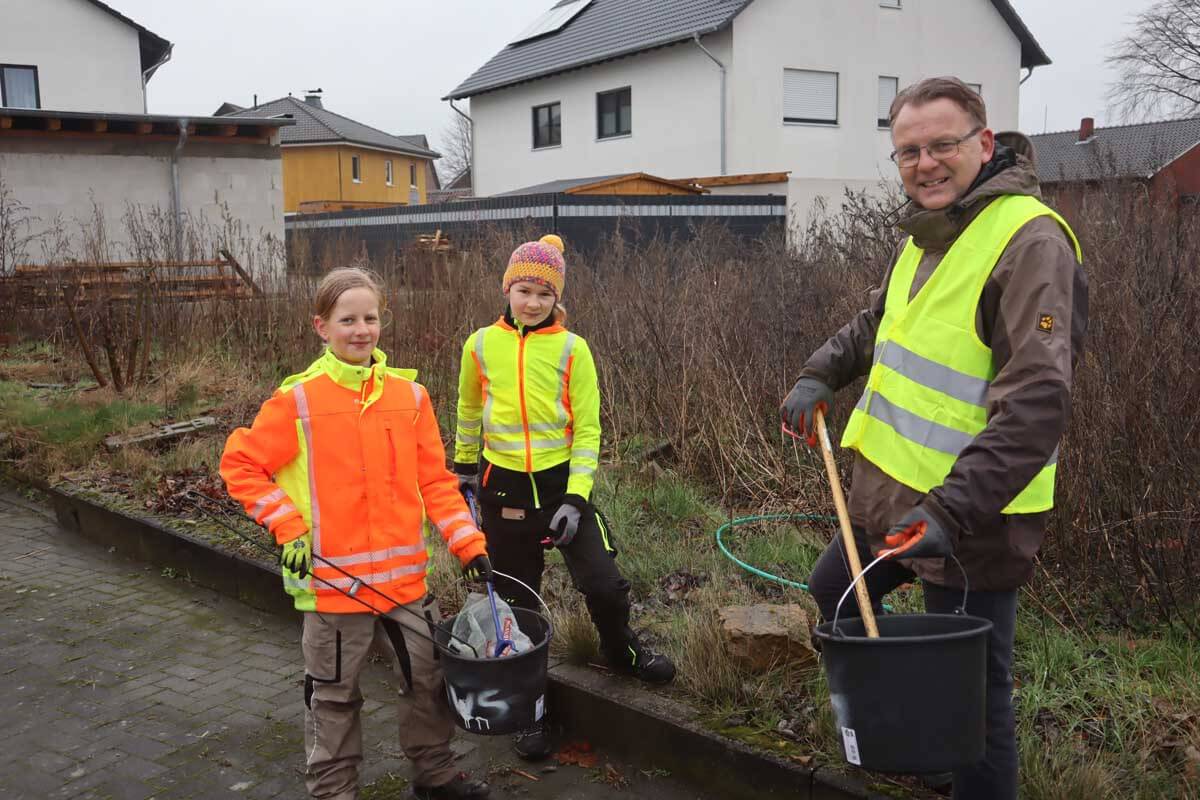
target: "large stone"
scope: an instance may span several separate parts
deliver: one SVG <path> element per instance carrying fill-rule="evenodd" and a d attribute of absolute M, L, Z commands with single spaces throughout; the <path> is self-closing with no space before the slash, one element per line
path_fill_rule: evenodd
<path fill-rule="evenodd" d="M 764 672 L 782 665 L 786 661 L 805 666 L 816 665 L 817 655 L 811 643 L 811 632 L 817 616 L 814 608 L 808 609 L 799 604 L 779 605 L 728 606 L 718 611 L 728 652 L 741 667 L 752 672 Z"/>

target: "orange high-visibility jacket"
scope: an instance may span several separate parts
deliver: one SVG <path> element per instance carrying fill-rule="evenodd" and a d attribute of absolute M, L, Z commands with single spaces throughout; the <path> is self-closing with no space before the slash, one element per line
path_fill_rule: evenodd
<path fill-rule="evenodd" d="M 369 609 L 327 584 L 349 591 L 383 613 L 393 605 L 362 583 L 371 585 L 397 603 L 411 603 L 425 595 L 427 551 L 422 537 L 426 515 L 463 565 L 486 552 L 484 536 L 476 527 L 449 470 L 433 407 L 425 389 L 414 381 L 416 371 L 387 368 L 384 352 L 376 350 L 372 367 L 357 367 L 338 360 L 329 350 L 302 374 L 289 377 L 262 407 L 251 427 L 234 430 L 227 442 L 219 469 L 230 493 L 257 522 L 267 527 L 281 544 L 311 532 L 314 557 L 311 574 L 302 578 L 284 568 L 284 583 L 298 610 L 358 614 Z M 318 560 L 319 556 L 351 577 Z"/>

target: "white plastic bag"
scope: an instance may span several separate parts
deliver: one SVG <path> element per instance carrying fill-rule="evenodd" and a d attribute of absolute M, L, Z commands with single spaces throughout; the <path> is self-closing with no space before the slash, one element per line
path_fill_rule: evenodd
<path fill-rule="evenodd" d="M 497 636 L 488 595 L 472 592 L 454 622 L 452 632 L 455 638 L 451 639 L 450 645 L 460 656 L 473 656 L 470 649 L 462 645 L 462 641 L 468 642 L 479 658 L 494 658 Z M 513 647 L 506 647 L 500 655 L 504 656 L 529 651 L 533 646 L 531 640 L 520 630 L 511 608 L 504 600 L 497 596 L 495 602 L 501 630 L 505 638 L 513 641 Z"/>

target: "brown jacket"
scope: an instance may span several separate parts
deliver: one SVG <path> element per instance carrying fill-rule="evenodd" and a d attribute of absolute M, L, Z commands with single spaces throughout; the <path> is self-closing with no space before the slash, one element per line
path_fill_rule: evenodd
<path fill-rule="evenodd" d="M 872 550 L 880 549 L 884 533 L 921 501 L 948 526 L 973 589 L 1002 590 L 1018 588 L 1032 577 L 1035 557 L 1043 538 L 1049 512 L 1008 516 L 999 513 L 1050 459 L 1069 420 L 1072 371 L 1083 350 L 1087 319 L 1087 282 L 1066 234 L 1052 217 L 1039 217 L 1020 229 L 1003 252 L 982 292 L 976 316 L 977 334 L 992 349 L 997 373 L 987 393 L 988 424 L 961 454 L 943 484 L 924 495 L 892 479 L 860 455 L 855 461 L 849 503 L 852 522 L 865 530 Z M 911 298 L 921 289 L 965 226 L 997 196 L 1016 194 L 1041 196 L 1032 161 L 1001 146 L 972 189 L 951 208 L 931 211 L 912 206 L 899 225 L 925 251 L 914 279 Z M 800 374 L 821 380 L 837 390 L 869 372 L 891 272 L 890 267 L 881 286 L 870 294 L 870 304 L 811 357 Z M 962 576 L 951 560 L 919 559 L 908 563 L 923 579 L 943 585 L 962 586 Z M 1039 329 L 1038 319 L 1047 313 L 1055 319 L 1050 334 Z"/>

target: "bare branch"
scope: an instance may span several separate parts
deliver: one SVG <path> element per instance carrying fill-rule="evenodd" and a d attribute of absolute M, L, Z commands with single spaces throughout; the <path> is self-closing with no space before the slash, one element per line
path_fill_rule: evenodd
<path fill-rule="evenodd" d="M 1118 77 L 1108 90 L 1108 101 L 1123 119 L 1130 120 L 1185 116 L 1200 111 L 1200 0 L 1160 0 L 1135 18 L 1132 32 L 1118 42 L 1114 53 L 1105 60 L 1117 70 Z"/>

